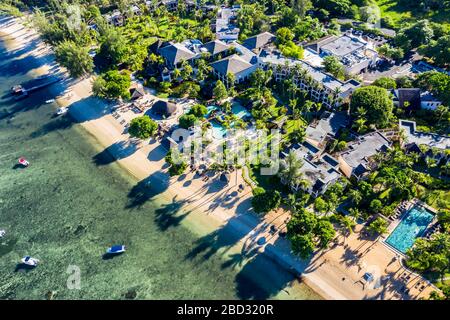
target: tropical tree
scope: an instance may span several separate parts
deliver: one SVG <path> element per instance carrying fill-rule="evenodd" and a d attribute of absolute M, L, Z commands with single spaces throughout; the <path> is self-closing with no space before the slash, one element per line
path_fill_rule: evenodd
<path fill-rule="evenodd" d="M 329 72 L 330 73 L 334 76 L 339 79 L 343 79 L 345 76 L 344 68 L 343 64 L 339 61 L 337 57 L 333 56 L 326 56 L 323 60 L 324 67 L 325 71 Z"/>
<path fill-rule="evenodd" d="M 218 80 L 216 83 L 215 87 L 213 89 L 213 94 L 214 98 L 217 103 L 221 102 L 222 100 L 228 97 L 228 94 L 227 89 L 221 80 Z"/>
<path fill-rule="evenodd" d="M 387 232 L 387 230 L 388 224 L 386 220 L 380 217 L 378 217 L 370 223 L 367 229 L 372 235 L 377 234 L 381 235 Z"/>
<path fill-rule="evenodd" d="M 129 89 L 131 84 L 130 73 L 126 71 L 111 70 L 97 77 L 93 84 L 93 93 L 98 96 L 103 98 L 114 99 L 118 98 L 129 99 L 130 95 Z"/>
<path fill-rule="evenodd" d="M 88 47 L 79 46 L 79 45 L 72 41 L 64 41 L 57 46 L 55 50 L 55 55 L 57 60 L 63 67 L 67 68 L 71 76 L 76 78 L 92 72 L 94 66 L 92 57 L 90 56 Z"/>
<path fill-rule="evenodd" d="M 152 120 L 149 116 L 145 115 L 143 116 L 137 117 L 131 120 L 128 132 L 130 136 L 135 137 L 141 139 L 146 139 L 152 136 L 156 133 L 158 126 L 156 122 Z"/>
<path fill-rule="evenodd" d="M 393 103 L 386 89 L 374 86 L 366 86 L 355 90 L 352 96 L 351 103 L 351 109 L 353 113 L 358 114 L 362 111 L 365 113 L 368 123 L 374 124 L 378 127 L 383 128 L 389 125 L 390 122 L 393 117 Z"/>
<path fill-rule="evenodd" d="M 301 172 L 301 168 L 303 165 L 303 160 L 296 155 L 295 151 L 291 150 L 288 154 L 286 158 L 281 161 L 281 167 L 278 174 L 281 180 L 285 182 L 289 187 L 294 187 L 300 184 L 304 173 Z"/>
<path fill-rule="evenodd" d="M 271 190 L 267 191 L 259 187 L 258 190 L 254 190 L 254 194 L 252 200 L 252 206 L 256 213 L 266 213 L 274 209 L 278 208 L 281 203 L 281 196 L 279 192 L 275 190 Z"/>

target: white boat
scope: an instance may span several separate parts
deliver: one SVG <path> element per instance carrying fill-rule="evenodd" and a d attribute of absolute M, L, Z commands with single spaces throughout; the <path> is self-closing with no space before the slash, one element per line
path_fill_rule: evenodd
<path fill-rule="evenodd" d="M 126 250 L 126 249 L 125 245 L 115 245 L 107 249 L 106 253 L 109 254 L 120 254 L 125 252 Z"/>
<path fill-rule="evenodd" d="M 20 159 L 19 157 L 18 163 L 24 167 L 28 167 L 29 165 L 29 163 L 25 158 L 21 157 Z"/>
<path fill-rule="evenodd" d="M 0 239 L 4 237 L 6 235 L 6 231 L 4 230 L 0 230 Z"/>
<path fill-rule="evenodd" d="M 50 100 L 46 100 L 45 103 L 47 104 L 55 102 L 55 99 L 48 99 Z"/>
<path fill-rule="evenodd" d="M 38 265 L 39 261 L 39 260 L 30 256 L 25 256 L 25 257 L 21 259 L 21 262 L 26 265 L 34 267 Z"/>
<path fill-rule="evenodd" d="M 63 108 L 58 108 L 56 112 L 56 115 L 61 115 L 67 113 L 68 109 L 67 107 L 61 107 Z"/>

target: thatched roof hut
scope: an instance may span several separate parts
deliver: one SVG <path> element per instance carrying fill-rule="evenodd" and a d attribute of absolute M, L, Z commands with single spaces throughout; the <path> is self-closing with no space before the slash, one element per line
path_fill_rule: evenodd
<path fill-rule="evenodd" d="M 155 102 L 152 107 L 152 112 L 156 114 L 161 115 L 165 117 L 169 117 L 175 114 L 177 110 L 177 105 L 174 103 L 161 100 L 160 100 L 156 102 Z"/>

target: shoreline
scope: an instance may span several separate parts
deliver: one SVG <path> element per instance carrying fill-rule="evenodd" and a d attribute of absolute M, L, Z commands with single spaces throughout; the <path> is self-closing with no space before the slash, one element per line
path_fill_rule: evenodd
<path fill-rule="evenodd" d="M 243 261 L 248 261 L 254 258 L 254 253 L 271 261 L 280 271 L 279 278 L 290 274 L 301 275 L 301 280 L 295 275 L 296 280 L 286 283 L 286 287 L 293 293 L 297 290 L 306 290 L 296 286 L 306 285 L 318 295 L 328 300 L 363 299 L 399 299 L 396 286 L 391 288 L 389 283 L 383 284 L 389 288 L 367 288 L 363 282 L 361 287 L 361 272 L 369 267 L 378 270 L 378 274 L 399 277 L 399 271 L 389 262 L 396 256 L 376 241 L 368 244 L 358 237 L 361 226 L 357 227 L 354 234 L 347 237 L 343 236 L 344 245 L 336 243 L 332 248 L 315 253 L 310 261 L 302 261 L 290 253 L 290 247 L 287 240 L 270 234 L 266 225 L 289 215 L 282 210 L 272 212 L 262 219 L 255 216 L 251 211 L 251 191 L 249 187 L 241 194 L 236 192 L 238 184 L 243 183 L 240 171 L 233 172 L 229 186 L 225 186 L 216 180 L 206 183 L 197 178 L 190 172 L 178 177 L 168 178 L 164 160 L 165 150 L 155 141 L 145 141 L 136 146 L 131 145 L 129 136 L 124 133 L 124 127 L 111 114 L 110 109 L 106 102 L 91 96 L 91 78 L 71 81 L 68 85 L 71 89 L 71 96 L 63 94 L 55 99 L 60 107 L 69 106 L 69 113 L 92 138 L 112 156 L 122 169 L 137 180 L 140 188 L 146 190 L 139 201 L 152 200 L 155 196 L 170 200 L 166 206 L 177 212 L 177 218 L 198 234 L 213 234 L 218 238 L 227 242 L 229 246 L 222 246 L 214 252 L 226 251 L 222 254 L 239 253 Z M 48 48 L 38 39 L 36 47 L 40 67 L 31 71 L 37 75 L 46 73 L 51 67 L 56 65 Z M 13 23 L 7 29 L 6 34 L 19 46 L 25 46 L 33 37 L 38 38 L 36 32 L 25 27 L 21 39 L 17 32 L 21 25 L 17 19 L 12 19 Z M 354 251 L 365 250 L 365 268 L 361 267 L 359 262 L 351 265 L 342 259 L 348 254 L 347 242 Z M 257 244 L 258 237 L 264 237 L 269 240 L 262 246 Z M 64 91 L 63 84 L 57 84 L 55 91 L 55 95 Z M 156 184 L 150 193 L 147 187 L 150 184 Z M 237 193 L 230 201 L 228 196 Z M 131 115 L 121 114 L 125 119 Z"/>
<path fill-rule="evenodd" d="M 69 113 L 90 137 L 94 140 L 100 151 L 106 148 L 115 161 L 125 173 L 139 183 L 149 178 L 149 173 L 151 176 L 150 183 L 168 184 L 165 172 L 161 172 L 164 165 L 164 158 L 161 154 L 161 149 L 155 157 L 160 159 L 154 164 L 141 165 L 148 159 L 145 153 L 155 151 L 153 146 L 158 144 L 151 141 L 149 146 L 144 141 L 141 148 L 128 158 L 120 159 L 120 150 L 109 149 L 115 142 L 128 140 L 128 135 L 123 135 L 123 128 L 114 120 L 109 112 L 104 118 L 98 118 L 94 111 L 90 112 L 83 108 L 93 103 L 101 110 L 107 105 L 106 101 L 91 97 L 90 86 L 91 78 L 80 80 L 74 80 L 75 84 L 70 86 L 73 93 L 70 100 L 63 96 L 54 98 L 60 107 L 70 106 Z M 229 237 L 241 239 L 234 246 L 227 251 L 239 253 L 242 249 L 244 236 L 250 232 L 255 224 L 256 217 L 243 217 L 238 221 L 229 221 L 233 216 L 228 212 L 214 212 L 214 214 L 204 214 L 201 210 L 207 203 L 199 203 L 198 199 L 189 200 L 198 190 L 191 193 L 192 189 L 184 193 L 182 201 L 191 202 L 197 202 L 196 208 L 189 208 L 193 206 L 187 202 L 177 215 L 182 216 L 188 213 L 183 221 L 187 228 L 198 235 L 226 229 Z M 35 30 L 24 27 L 24 32 L 26 40 L 17 35 L 15 29 L 19 29 L 20 22 L 13 18 L 11 25 L 0 30 L 0 37 L 7 37 L 6 46 L 9 51 L 11 46 L 18 47 L 22 46 L 33 37 L 37 37 Z M 29 74 L 38 76 L 46 73 L 55 63 L 48 47 L 39 40 L 36 48 L 41 67 L 30 70 Z M 164 193 L 158 194 L 158 200 L 162 198 L 172 200 L 180 196 L 178 186 L 170 186 Z M 273 257 L 263 253 L 265 258 L 278 267 L 287 275 L 292 276 L 292 271 L 284 269 Z M 63 84 L 57 84 L 48 89 L 56 94 L 61 93 Z M 293 290 L 305 291 L 304 287 L 297 290 L 296 286 L 305 286 L 305 284 L 296 280 L 292 285 Z M 251 193 L 247 186 L 246 190 L 247 194 L 241 201 L 248 200 Z M 308 286 L 317 298 L 324 298 Z M 90 101 L 81 101 L 86 99 Z M 177 180 L 177 177 L 171 179 Z M 155 175 L 151 175 L 152 171 Z"/>

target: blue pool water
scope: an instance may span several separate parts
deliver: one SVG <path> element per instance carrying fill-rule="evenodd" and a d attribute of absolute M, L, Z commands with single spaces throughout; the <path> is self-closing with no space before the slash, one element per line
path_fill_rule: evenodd
<path fill-rule="evenodd" d="M 227 130 L 219 123 L 216 121 L 211 121 L 212 128 L 213 134 L 213 136 L 217 139 L 222 139 L 225 135 Z"/>
<path fill-rule="evenodd" d="M 207 115 L 206 113 L 205 118 L 208 118 L 210 116 L 211 112 L 218 109 L 218 107 L 214 105 L 209 105 L 211 106 L 207 106 Z"/>
<path fill-rule="evenodd" d="M 232 106 L 232 113 L 236 115 L 238 118 L 242 119 L 242 118 L 250 116 L 250 113 L 242 106 L 238 104 L 236 104 Z"/>
<path fill-rule="evenodd" d="M 406 213 L 406 215 L 395 229 L 386 240 L 386 244 L 387 243 L 396 249 L 403 253 L 405 253 L 408 249 L 412 247 L 417 237 L 421 236 L 433 219 L 434 215 L 428 210 L 420 206 L 415 206 Z"/>

